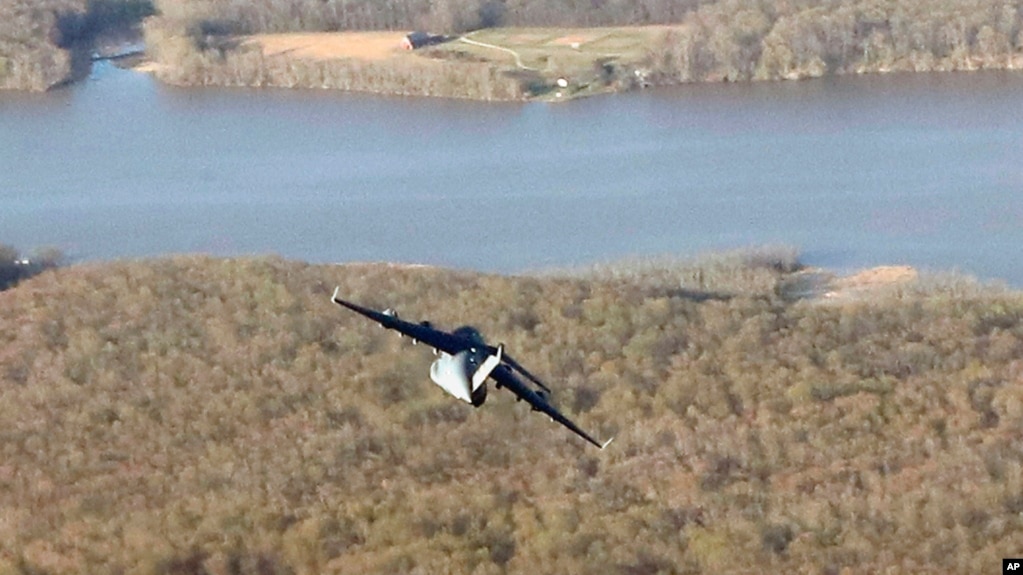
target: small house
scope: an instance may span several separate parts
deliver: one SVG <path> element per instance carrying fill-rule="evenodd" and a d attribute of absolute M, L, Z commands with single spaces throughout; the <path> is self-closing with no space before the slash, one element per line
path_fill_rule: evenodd
<path fill-rule="evenodd" d="M 412 50 L 439 42 L 442 37 L 421 31 L 415 31 L 408 34 L 402 39 L 401 44 L 402 48 L 406 50 Z"/>

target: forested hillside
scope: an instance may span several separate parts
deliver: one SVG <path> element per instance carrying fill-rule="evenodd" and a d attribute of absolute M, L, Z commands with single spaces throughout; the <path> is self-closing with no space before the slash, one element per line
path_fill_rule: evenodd
<path fill-rule="evenodd" d="M 652 50 L 652 66 L 672 81 L 730 80 L 800 78 L 837 74 L 900 71 L 937 71 L 1023 68 L 1023 36 L 1020 32 L 1023 3 L 988 0 L 899 0 L 888 2 L 845 0 L 790 2 L 783 3 L 740 0 L 734 3 L 726 1 L 704 6 L 687 19 L 688 30 L 667 35 L 663 45 Z"/>
<path fill-rule="evenodd" d="M 536 278 L 378 265 L 312 266 L 273 259 L 220 260 L 195 257 L 75 266 L 51 270 L 0 294 L 0 573 L 307 574 L 330 573 L 973 573 L 997 571 L 1000 558 L 1019 553 L 1023 521 L 1023 296 L 957 279 L 910 285 L 839 303 L 800 299 L 807 279 L 784 252 L 729 255 L 700 265 L 660 264 Z M 601 437 L 617 436 L 607 451 L 598 451 L 498 389 L 478 411 L 446 396 L 426 378 L 431 355 L 328 301 L 335 284 L 350 299 L 449 328 L 471 321 L 551 385 L 561 410 Z"/>
<path fill-rule="evenodd" d="M 154 13 L 151 0 L 3 0 L 0 4 L 0 89 L 45 90 L 65 82 L 82 73 L 88 65 L 92 40 L 109 30 L 137 25 L 144 17 Z"/>
<path fill-rule="evenodd" d="M 571 27 L 659 24 L 678 22 L 702 4 L 715 4 L 714 0 L 615 0 L 595 2 L 581 2 L 573 0 L 260 0 L 252 1 L 230 0 L 155 0 L 159 11 L 169 19 L 217 23 L 234 33 L 247 34 L 266 32 L 409 29 L 429 29 L 436 32 L 455 33 L 486 27 L 508 26 Z"/>
<path fill-rule="evenodd" d="M 72 53 L 68 51 L 59 27 L 61 15 L 84 11 L 85 0 L 25 0 L 21 1 L 5 1 L 0 16 L 0 88 L 15 89 L 44 90 L 62 82 L 71 76 L 72 64 Z"/>

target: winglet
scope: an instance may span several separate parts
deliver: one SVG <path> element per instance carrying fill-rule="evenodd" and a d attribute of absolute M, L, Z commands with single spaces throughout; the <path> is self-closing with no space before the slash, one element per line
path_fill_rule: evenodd
<path fill-rule="evenodd" d="M 601 445 L 600 444 L 600 449 L 602 450 L 606 448 L 614 439 L 614 437 L 613 437 L 609 439 Z"/>
<path fill-rule="evenodd" d="M 338 295 L 340 287 L 341 286 L 336 286 L 336 287 L 331 298 L 333 302 L 338 303 Z"/>

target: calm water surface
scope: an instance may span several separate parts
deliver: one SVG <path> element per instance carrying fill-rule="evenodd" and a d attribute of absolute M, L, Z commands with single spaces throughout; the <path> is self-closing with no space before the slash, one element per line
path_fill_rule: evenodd
<path fill-rule="evenodd" d="M 271 253 L 316 262 L 387 260 L 510 272 L 604 261 L 632 255 L 683 254 L 769 243 L 797 245 L 810 263 L 846 269 L 879 264 L 908 264 L 939 270 L 953 269 L 1023 285 L 1023 74 L 989 73 L 848 78 L 792 83 L 693 86 L 589 99 L 565 105 L 483 103 L 281 90 L 179 89 L 159 85 L 148 76 L 99 65 L 88 82 L 46 95 L 0 94 L 0 241 L 25 249 L 54 244 L 78 259 L 115 259 L 183 252 L 225 255 Z"/>

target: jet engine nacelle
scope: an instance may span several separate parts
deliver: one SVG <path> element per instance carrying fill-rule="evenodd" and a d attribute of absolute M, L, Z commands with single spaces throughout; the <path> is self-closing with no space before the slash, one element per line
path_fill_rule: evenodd
<path fill-rule="evenodd" d="M 534 392 L 542 402 L 549 405 L 550 403 L 550 394 L 544 390 L 536 389 Z M 541 411 L 538 407 L 534 406 L 530 409 L 533 411 Z"/>
<path fill-rule="evenodd" d="M 397 319 L 399 318 L 398 314 L 396 310 L 392 308 L 388 308 L 381 312 L 384 316 Z M 380 326 L 386 329 L 386 327 L 383 323 L 379 323 Z M 405 336 L 399 332 L 400 338 Z"/>

